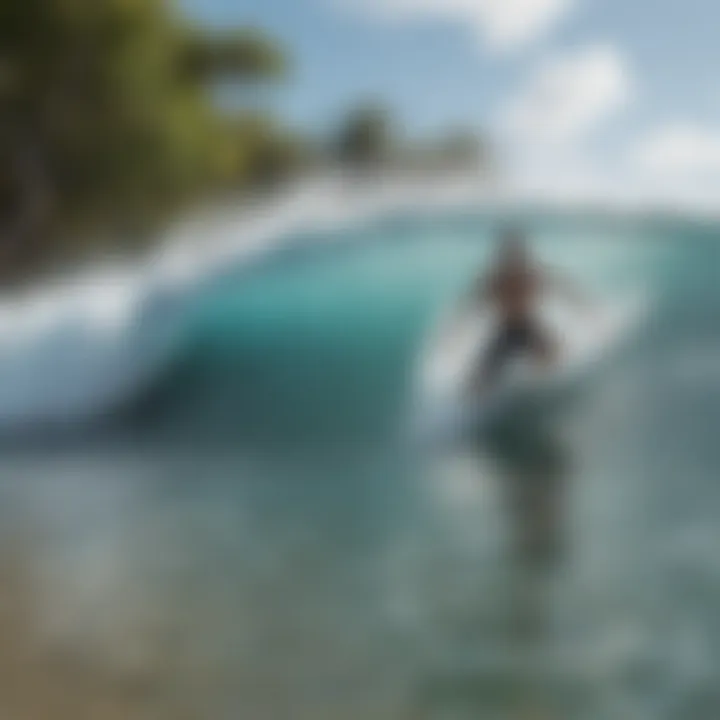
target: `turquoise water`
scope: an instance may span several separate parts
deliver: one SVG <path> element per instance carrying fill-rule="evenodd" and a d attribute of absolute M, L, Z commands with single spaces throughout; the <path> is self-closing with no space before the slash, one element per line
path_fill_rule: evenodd
<path fill-rule="evenodd" d="M 466 288 L 486 259 L 495 222 L 480 216 L 438 217 L 414 222 L 407 218 L 387 219 L 356 231 L 333 246 L 319 236 L 311 246 L 252 267 L 240 267 L 210 281 L 191 305 L 180 359 L 162 379 L 151 400 L 162 419 L 153 416 L 154 426 L 185 427 L 193 439 L 229 434 L 232 439 L 351 441 L 388 439 L 401 425 L 419 350 L 437 315 Z M 546 262 L 555 263 L 602 290 L 610 293 L 648 279 L 646 236 L 632 226 L 578 232 L 575 220 L 537 234 L 538 248 Z"/>
<path fill-rule="evenodd" d="M 605 298 L 642 288 L 653 298 L 651 314 L 552 427 L 509 429 L 457 445 L 431 449 L 407 440 L 413 374 L 424 339 L 436 318 L 486 263 L 498 217 L 456 212 L 415 217 L 398 215 L 287 244 L 287 250 L 251 264 L 230 265 L 184 297 L 181 338 L 175 354 L 109 428 L 90 439 L 6 454 L 0 488 L 8 549 L 37 580 L 37 621 L 43 648 L 77 657 L 89 685 L 100 667 L 121 694 L 128 676 L 141 682 L 158 708 L 183 707 L 190 717 L 307 718 L 649 718 L 711 718 L 720 704 L 719 544 L 720 390 L 720 228 L 708 222 L 573 214 L 529 214 L 513 218 L 529 229 L 543 262 L 565 269 Z"/>

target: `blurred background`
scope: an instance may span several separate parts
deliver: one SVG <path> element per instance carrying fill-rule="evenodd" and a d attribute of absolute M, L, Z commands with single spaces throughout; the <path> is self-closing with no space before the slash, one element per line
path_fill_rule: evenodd
<path fill-rule="evenodd" d="M 710 720 L 720 712 L 718 424 L 720 420 L 720 102 L 716 88 L 718 7 L 707 0 L 382 0 L 1 0 L 0 19 L 0 715 L 17 720 L 110 719 L 387 720 Z M 514 409 L 503 426 L 456 436 L 419 436 L 417 427 L 441 414 L 423 401 L 423 362 L 442 350 L 436 331 L 493 255 L 499 230 L 507 226 L 524 231 L 540 261 L 586 286 L 601 308 L 623 307 L 624 298 L 642 298 L 642 317 L 562 401 Z"/>

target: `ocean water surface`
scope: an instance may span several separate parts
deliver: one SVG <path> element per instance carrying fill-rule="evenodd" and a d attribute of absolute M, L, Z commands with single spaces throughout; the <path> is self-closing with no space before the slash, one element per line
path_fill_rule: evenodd
<path fill-rule="evenodd" d="M 87 323 L 92 286 L 75 313 L 40 323 L 28 338 L 10 340 L 9 319 L 0 371 L 3 441 L 0 457 L 3 600 L 0 616 L 0 710 L 12 717 L 84 717 L 243 718 L 265 720 L 410 718 L 710 719 L 720 710 L 720 484 L 720 225 L 708 220 L 589 212 L 496 212 L 458 209 L 416 214 L 401 211 L 322 230 L 289 233 L 275 251 L 226 262 L 187 285 L 133 279 L 133 301 L 115 322 Z M 426 339 L 438 317 L 487 263 L 496 229 L 509 221 L 526 229 L 542 262 L 567 271 L 603 299 L 642 289 L 651 300 L 648 315 L 551 425 L 511 427 L 438 447 L 411 437 L 415 370 Z"/>

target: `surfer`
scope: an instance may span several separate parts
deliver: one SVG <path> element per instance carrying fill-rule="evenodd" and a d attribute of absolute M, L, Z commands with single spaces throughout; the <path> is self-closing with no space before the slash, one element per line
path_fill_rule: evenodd
<path fill-rule="evenodd" d="M 546 271 L 537 264 L 531 254 L 523 234 L 515 230 L 506 230 L 501 235 L 498 255 L 493 268 L 487 276 L 481 276 L 476 280 L 472 293 L 472 301 L 475 306 L 488 304 L 494 309 L 497 319 L 497 331 L 480 361 L 475 385 L 482 388 L 493 382 L 508 360 L 524 353 L 529 354 L 543 366 L 550 366 L 556 360 L 558 352 L 557 343 L 538 318 L 538 308 L 541 297 L 548 291 L 559 291 L 575 302 L 586 305 L 584 295 L 571 283 Z"/>

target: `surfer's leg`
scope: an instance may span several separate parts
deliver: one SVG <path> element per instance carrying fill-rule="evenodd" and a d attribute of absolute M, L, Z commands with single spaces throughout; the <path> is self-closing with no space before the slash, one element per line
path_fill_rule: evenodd
<path fill-rule="evenodd" d="M 528 343 L 530 351 L 538 362 L 545 367 L 550 367 L 556 362 L 558 354 L 558 349 L 557 344 L 551 334 L 538 324 L 534 324 L 529 330 L 528 337 Z"/>
<path fill-rule="evenodd" d="M 492 384 L 497 378 L 504 364 L 513 352 L 514 346 L 512 336 L 507 327 L 502 327 L 498 330 L 497 334 L 479 361 L 477 371 L 474 375 L 472 385 L 472 389 L 478 391 L 483 390 Z"/>

